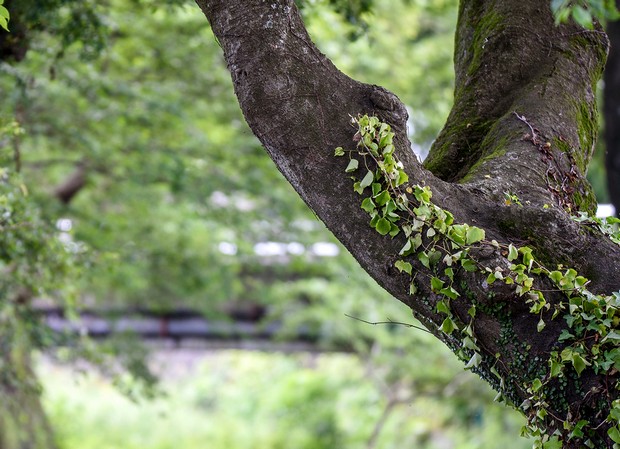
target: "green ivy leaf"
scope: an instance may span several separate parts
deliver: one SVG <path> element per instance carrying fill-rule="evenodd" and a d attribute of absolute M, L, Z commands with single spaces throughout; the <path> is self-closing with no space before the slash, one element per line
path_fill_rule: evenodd
<path fill-rule="evenodd" d="M 510 244 L 509 247 L 508 260 L 511 261 L 517 259 L 518 255 L 518 250 L 513 246 L 515 245 Z"/>
<path fill-rule="evenodd" d="M 471 245 L 480 241 L 484 239 L 485 237 L 485 231 L 482 229 L 475 227 L 469 227 L 469 229 L 467 229 L 466 236 L 466 241 L 467 245 Z"/>
<path fill-rule="evenodd" d="M 450 315 L 451 313 L 449 307 L 445 301 L 442 300 L 437 302 L 436 309 L 438 313 L 444 313 L 442 314 Z"/>
<path fill-rule="evenodd" d="M 449 335 L 456 329 L 456 325 L 450 317 L 447 317 L 443 322 L 440 328 L 441 330 L 442 331 L 448 335 Z"/>
<path fill-rule="evenodd" d="M 375 205 L 370 197 L 368 197 L 363 200 L 361 204 L 361 208 L 367 212 L 370 213 L 374 212 L 376 210 L 376 206 Z"/>
<path fill-rule="evenodd" d="M 482 361 L 482 359 L 481 355 L 477 352 L 476 351 L 465 366 L 465 369 L 470 369 L 479 366 Z"/>
<path fill-rule="evenodd" d="M 456 299 L 456 298 L 461 295 L 452 287 L 447 287 L 440 290 L 440 294 L 442 294 L 450 298 L 451 299 Z"/>
<path fill-rule="evenodd" d="M 359 161 L 356 159 L 351 159 L 349 162 L 348 166 L 346 167 L 345 172 L 349 173 L 354 171 L 357 170 L 359 165 Z"/>
<path fill-rule="evenodd" d="M 399 260 L 395 262 L 395 266 L 401 273 L 404 272 L 410 275 L 412 274 L 412 266 L 410 263 L 403 260 Z"/>
<path fill-rule="evenodd" d="M 608 429 L 608 435 L 615 443 L 620 444 L 620 430 L 618 426 L 615 426 Z"/>
<path fill-rule="evenodd" d="M 579 353 L 573 352 L 572 355 L 571 361 L 574 367 L 578 374 L 579 376 L 581 373 L 590 363 L 583 359 Z"/>
<path fill-rule="evenodd" d="M 339 156 L 343 156 L 345 153 L 343 148 L 341 147 L 337 147 L 334 152 L 334 155 L 338 157 Z"/>
<path fill-rule="evenodd" d="M 360 183 L 360 188 L 364 189 L 372 184 L 373 178 L 374 180 L 374 175 L 372 171 L 369 170 Z"/>
<path fill-rule="evenodd" d="M 430 260 L 427 253 L 423 251 L 418 254 L 418 258 L 423 265 L 427 268 L 430 268 Z"/>
<path fill-rule="evenodd" d="M 377 222 L 377 223 L 375 227 L 377 231 L 378 232 L 382 235 L 387 235 L 391 230 L 392 224 L 388 220 L 384 218 L 380 218 Z"/>
<path fill-rule="evenodd" d="M 437 292 L 443 288 L 444 283 L 445 282 L 440 279 L 436 277 L 432 277 L 431 282 L 431 287 L 432 291 L 436 293 Z"/>
<path fill-rule="evenodd" d="M 375 200 L 378 206 L 382 206 L 386 204 L 391 198 L 390 193 L 386 190 L 385 190 L 375 197 Z"/>

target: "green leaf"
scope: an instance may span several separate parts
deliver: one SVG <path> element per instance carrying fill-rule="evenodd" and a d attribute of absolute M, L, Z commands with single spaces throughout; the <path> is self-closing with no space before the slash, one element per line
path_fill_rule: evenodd
<path fill-rule="evenodd" d="M 374 178 L 374 176 L 373 172 L 369 170 L 360 183 L 360 187 L 363 189 L 371 185 Z"/>
<path fill-rule="evenodd" d="M 345 153 L 343 148 L 341 147 L 337 147 L 334 152 L 334 155 L 337 156 L 343 156 Z"/>
<path fill-rule="evenodd" d="M 470 369 L 479 366 L 482 361 L 482 359 L 481 355 L 477 352 L 475 352 L 468 362 L 465 367 L 465 369 Z"/>
<path fill-rule="evenodd" d="M 409 292 L 410 295 L 413 295 L 418 292 L 416 291 L 418 290 L 416 285 L 415 282 L 412 281 L 410 285 Z"/>
<path fill-rule="evenodd" d="M 583 7 L 579 5 L 573 6 L 572 13 L 573 18 L 577 23 L 585 28 L 591 29 L 593 28 L 592 17 L 591 13 Z"/>
<path fill-rule="evenodd" d="M 579 376 L 586 367 L 588 365 L 590 365 L 590 363 L 583 359 L 579 353 L 573 352 L 572 355 L 571 361 L 573 365 L 578 374 Z"/>
<path fill-rule="evenodd" d="M 372 193 L 373 197 L 377 195 L 381 192 L 382 186 L 380 183 L 372 183 L 371 187 L 372 189 Z"/>
<path fill-rule="evenodd" d="M 399 255 L 405 255 L 405 256 L 411 253 L 412 249 L 412 244 L 410 239 L 407 239 L 407 241 L 404 246 L 403 246 L 399 252 Z"/>
<path fill-rule="evenodd" d="M 376 206 L 375 205 L 370 197 L 367 197 L 362 201 L 361 206 L 362 209 L 369 213 L 371 213 L 376 210 Z"/>
<path fill-rule="evenodd" d="M 379 206 L 382 206 L 386 204 L 391 198 L 390 193 L 386 190 L 385 190 L 375 197 L 376 204 Z"/>
<path fill-rule="evenodd" d="M 401 273 L 405 272 L 410 275 L 412 274 L 412 265 L 408 262 L 403 261 L 405 260 L 397 260 L 394 265 Z"/>
<path fill-rule="evenodd" d="M 8 20 L 4 16 L 0 15 L 0 27 L 1 27 L 7 31 L 9 31 L 8 26 Z"/>
<path fill-rule="evenodd" d="M 450 317 L 447 317 L 443 322 L 440 328 L 443 332 L 449 335 L 456 329 L 456 325 Z"/>
<path fill-rule="evenodd" d="M 540 332 L 544 329 L 546 325 L 543 319 L 541 317 L 537 325 L 537 331 Z"/>
<path fill-rule="evenodd" d="M 608 436 L 616 443 L 620 444 L 620 430 L 618 426 L 615 426 L 608 429 Z"/>
<path fill-rule="evenodd" d="M 359 163 L 360 162 L 356 159 L 351 159 L 348 165 L 345 170 L 346 173 L 352 172 L 358 169 Z"/>
<path fill-rule="evenodd" d="M 550 360 L 550 376 L 553 377 L 557 377 L 562 371 L 563 366 L 559 361 L 555 360 Z"/>
<path fill-rule="evenodd" d="M 469 245 L 476 243 L 484 239 L 485 237 L 485 231 L 482 229 L 475 227 L 469 227 L 469 229 L 467 229 L 466 236 L 466 243 Z"/>
<path fill-rule="evenodd" d="M 439 293 L 444 295 L 450 298 L 451 299 L 456 299 L 456 298 L 461 295 L 452 287 L 448 287 L 441 289 Z"/>
<path fill-rule="evenodd" d="M 518 256 L 518 252 L 514 245 L 510 244 L 509 247 L 508 260 L 511 261 L 515 260 Z"/>
<path fill-rule="evenodd" d="M 442 287 L 443 289 L 444 281 L 436 277 L 432 277 L 431 282 L 431 288 L 433 292 L 438 292 Z"/>
<path fill-rule="evenodd" d="M 543 442 L 542 448 L 545 449 L 562 449 L 563 447 L 563 443 L 557 436 L 553 436 L 553 437 L 544 443 Z"/>
<path fill-rule="evenodd" d="M 465 259 L 461 259 L 461 264 L 465 270 L 469 272 L 473 272 L 477 270 L 477 266 L 473 260 L 468 258 L 463 258 Z"/>
<path fill-rule="evenodd" d="M 396 181 L 396 186 L 399 186 L 409 181 L 408 175 L 403 171 L 405 170 L 400 170 L 398 171 L 399 175 L 398 178 Z"/>
<path fill-rule="evenodd" d="M 538 379 L 538 378 L 534 380 L 531 387 L 533 392 L 536 392 L 541 389 L 543 385 L 540 379 Z"/>
<path fill-rule="evenodd" d="M 423 251 L 418 254 L 418 258 L 423 265 L 427 268 L 430 268 L 430 260 L 427 253 Z"/>
<path fill-rule="evenodd" d="M 442 300 L 437 302 L 436 309 L 438 313 L 444 313 L 442 314 L 450 315 L 451 313 L 449 307 L 445 301 Z"/>
<path fill-rule="evenodd" d="M 386 235 L 390 232 L 392 225 L 388 220 L 384 218 L 380 218 L 377 223 L 375 227 L 377 231 L 378 232 L 382 235 Z"/>

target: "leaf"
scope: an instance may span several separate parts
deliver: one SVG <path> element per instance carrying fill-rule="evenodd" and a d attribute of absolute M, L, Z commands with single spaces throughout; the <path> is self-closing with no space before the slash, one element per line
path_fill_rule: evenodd
<path fill-rule="evenodd" d="M 382 235 L 386 235 L 390 232 L 392 225 L 388 220 L 384 218 L 380 218 L 377 223 L 375 227 L 377 231 L 378 232 Z"/>
<path fill-rule="evenodd" d="M 418 258 L 423 265 L 427 268 L 430 268 L 430 260 L 427 253 L 423 251 L 418 254 Z"/>
<path fill-rule="evenodd" d="M 450 298 L 451 299 L 456 299 L 456 298 L 461 295 L 452 287 L 447 287 L 440 290 L 440 294 L 442 294 Z"/>
<path fill-rule="evenodd" d="M 403 246 L 399 252 L 399 255 L 407 255 L 411 252 L 412 248 L 412 244 L 410 239 L 407 239 L 407 241 L 404 246 Z"/>
<path fill-rule="evenodd" d="M 414 295 L 417 291 L 418 290 L 416 285 L 415 282 L 412 281 L 410 285 L 409 292 L 410 295 Z"/>
<path fill-rule="evenodd" d="M 469 245 L 476 243 L 484 239 L 485 237 L 485 231 L 482 229 L 475 227 L 471 227 L 467 229 L 466 238 L 466 243 Z"/>
<path fill-rule="evenodd" d="M 469 272 L 473 272 L 477 270 L 477 266 L 473 260 L 468 258 L 463 258 L 465 259 L 461 259 L 461 264 L 465 270 Z"/>
<path fill-rule="evenodd" d="M 432 277 L 431 282 L 431 288 L 433 292 L 437 292 L 441 289 L 443 288 L 444 283 L 445 282 L 440 279 L 436 277 Z"/>
<path fill-rule="evenodd" d="M 5 17 L 0 15 L 0 27 L 1 27 L 7 31 L 9 31 L 8 26 L 8 21 Z"/>
<path fill-rule="evenodd" d="M 620 429 L 617 427 L 619 426 L 615 426 L 608 429 L 608 436 L 616 443 L 620 444 Z"/>
<path fill-rule="evenodd" d="M 351 159 L 349 162 L 348 166 L 346 167 L 345 172 L 349 173 L 354 171 L 357 170 L 359 165 L 359 161 L 356 159 Z"/>
<path fill-rule="evenodd" d="M 447 315 L 451 315 L 449 307 L 446 302 L 442 300 L 437 302 L 436 309 L 438 313 L 442 313 Z"/>
<path fill-rule="evenodd" d="M 376 210 L 376 206 L 375 205 L 370 197 L 367 197 L 362 201 L 361 206 L 362 209 L 369 213 L 371 213 Z"/>
<path fill-rule="evenodd" d="M 585 28 L 591 29 L 593 28 L 592 17 L 591 13 L 583 7 L 579 5 L 573 6 L 572 13 L 573 18 L 577 23 Z"/>
<path fill-rule="evenodd" d="M 341 147 L 337 147 L 334 152 L 334 155 L 337 156 L 343 156 L 345 153 L 343 148 Z"/>
<path fill-rule="evenodd" d="M 443 322 L 440 328 L 443 332 L 449 335 L 456 329 L 456 325 L 450 317 L 447 317 Z"/>
<path fill-rule="evenodd" d="M 385 190 L 375 197 L 376 204 L 379 206 L 382 206 L 386 204 L 391 198 L 390 193 L 386 190 Z"/>
<path fill-rule="evenodd" d="M 369 170 L 360 183 L 360 187 L 363 189 L 371 185 L 374 178 L 374 176 L 373 172 Z"/>
<path fill-rule="evenodd" d="M 536 392 L 541 389 L 543 385 L 541 380 L 537 378 L 537 379 L 534 380 L 532 384 L 532 391 L 535 392 Z"/>
<path fill-rule="evenodd" d="M 510 244 L 509 247 L 508 260 L 511 261 L 515 260 L 518 256 L 518 252 L 514 245 Z"/>
<path fill-rule="evenodd" d="M 537 331 L 540 332 L 544 329 L 546 325 L 543 319 L 541 317 L 537 325 Z"/>
<path fill-rule="evenodd" d="M 477 352 L 475 352 L 468 362 L 465 367 L 465 369 L 470 369 L 479 366 L 482 361 L 482 359 L 481 355 Z"/>
<path fill-rule="evenodd" d="M 579 375 L 580 375 L 582 371 L 587 367 L 585 366 L 590 365 L 590 364 L 582 358 L 580 354 L 573 352 L 572 355 L 571 361 L 573 365 L 578 374 Z"/>
<path fill-rule="evenodd" d="M 405 272 L 410 275 L 412 274 L 412 265 L 408 262 L 406 262 L 402 260 L 397 260 L 394 265 L 401 273 Z"/>

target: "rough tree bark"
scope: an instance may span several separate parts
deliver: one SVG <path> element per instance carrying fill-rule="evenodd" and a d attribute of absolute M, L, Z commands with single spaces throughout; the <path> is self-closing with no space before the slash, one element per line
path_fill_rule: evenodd
<path fill-rule="evenodd" d="M 608 24 L 607 31 L 611 44 L 607 64 L 604 75 L 604 120 L 605 124 L 604 137 L 606 152 L 606 158 L 605 162 L 607 173 L 608 189 L 611 201 L 616 210 L 616 216 L 620 217 L 620 21 L 616 21 Z"/>
<path fill-rule="evenodd" d="M 572 267 L 590 280 L 590 292 L 605 294 L 620 290 L 620 248 L 596 230 L 583 228 L 570 217 L 578 211 L 594 211 L 595 201 L 584 175 L 598 130 L 594 88 L 602 72 L 607 50 L 607 36 L 600 30 L 586 30 L 570 24 L 555 27 L 548 3 L 537 0 L 504 1 L 482 0 L 461 2 L 456 33 L 455 69 L 456 79 L 454 107 L 424 166 L 415 159 L 406 136 L 406 109 L 396 96 L 381 87 L 360 83 L 342 74 L 312 43 L 292 0 L 196 0 L 208 19 L 224 53 L 244 116 L 278 167 L 308 205 L 379 284 L 412 309 L 414 315 L 456 352 L 461 346 L 460 339 L 439 330 L 445 316 L 435 309 L 440 298 L 425 281 L 420 283 L 418 293 L 409 296 L 409 276 L 392 268 L 405 239 L 402 235 L 392 239 L 380 235 L 368 225 L 368 215 L 360 209 L 360 196 L 353 192 L 350 180 L 343 172 L 347 161 L 333 156 L 335 147 L 355 148 L 350 118 L 363 114 L 376 115 L 395 129 L 397 152 L 412 182 L 431 187 L 434 203 L 452 213 L 458 223 L 468 223 L 484 229 L 488 240 L 532 247 L 537 258 L 549 267 Z M 452 305 L 457 319 L 469 324 L 468 312 L 473 304 L 478 310 L 473 323 L 482 358 L 478 373 L 526 413 L 532 413 L 526 402 L 532 396 L 525 386 L 548 368 L 549 352 L 563 350 L 558 338 L 567 325 L 564 320 L 543 313 L 547 326 L 540 332 L 536 329 L 539 316 L 531 314 L 524 298 L 516 295 L 514 286 L 486 282 L 486 274 L 460 271 L 454 276 L 463 293 Z M 546 432 L 557 431 L 566 441 L 570 432 L 563 429 L 562 421 L 588 420 L 591 424 L 593 448 L 613 447 L 605 420 L 612 400 L 617 398 L 615 370 L 601 376 L 588 368 L 579 375 L 567 374 L 566 384 L 552 380 L 548 386 L 548 416 L 543 419 Z M 476 259 L 487 267 L 509 267 L 505 252 L 483 245 L 476 249 Z M 566 297 L 552 288 L 547 279 L 535 278 L 552 306 L 566 303 Z M 412 257 L 410 261 L 419 278 L 428 278 L 445 267 L 431 271 Z M 577 438 L 564 442 L 565 448 L 582 447 L 583 442 Z M 505 202 L 507 193 L 519 199 L 522 205 Z"/>

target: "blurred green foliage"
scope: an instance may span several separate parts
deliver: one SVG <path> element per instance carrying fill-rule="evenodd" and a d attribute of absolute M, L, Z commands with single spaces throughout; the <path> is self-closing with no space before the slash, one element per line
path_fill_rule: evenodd
<path fill-rule="evenodd" d="M 320 355 L 305 354 L 291 355 L 231 351 L 206 356 L 197 368 L 188 372 L 172 365 L 173 360 L 189 362 L 186 357 L 166 356 L 168 379 L 164 384 L 165 395 L 153 401 L 132 403 L 112 390 L 100 377 L 89 375 L 71 383 L 71 373 L 45 363 L 45 404 L 57 432 L 60 449 L 155 449 L 208 447 L 212 449 L 240 449 L 250 447 L 260 449 L 298 448 L 303 449 L 364 448 L 391 449 L 406 447 L 418 448 L 493 449 L 498 447 L 525 448 L 530 446 L 529 441 L 515 439 L 522 420 L 502 406 L 485 404 L 487 386 L 471 376 L 459 375 L 443 388 L 427 389 L 421 384 L 408 389 L 386 392 L 382 383 L 375 375 L 380 368 L 351 355 L 326 354 Z"/>

